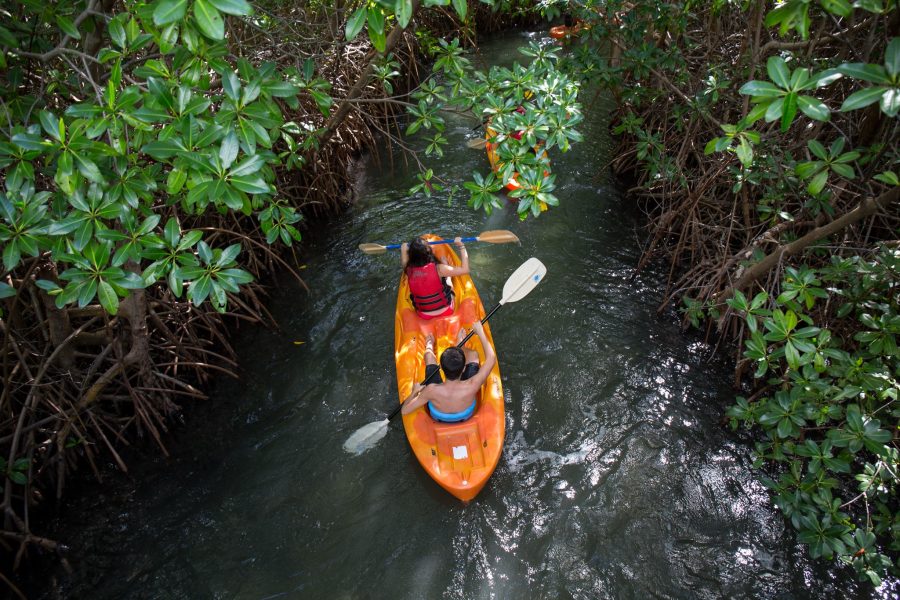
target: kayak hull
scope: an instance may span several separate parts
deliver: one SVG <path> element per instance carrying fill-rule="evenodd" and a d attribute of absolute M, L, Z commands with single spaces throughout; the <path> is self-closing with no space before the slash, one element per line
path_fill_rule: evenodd
<path fill-rule="evenodd" d="M 584 23 L 577 23 L 571 26 L 560 25 L 552 27 L 549 32 L 550 37 L 559 41 L 569 41 L 573 37 L 577 36 L 582 31 L 588 29 L 588 28 Z"/>
<path fill-rule="evenodd" d="M 443 488 L 462 501 L 472 500 L 483 488 L 499 462 L 505 435 L 505 410 L 499 367 L 496 363 L 476 399 L 476 410 L 472 417 L 460 423 L 443 423 L 433 420 L 425 405 L 402 417 L 404 428 L 411 448 L 421 466 Z M 395 358 L 400 403 L 410 394 L 413 384 L 425 380 L 424 352 L 426 336 L 430 333 L 435 336 L 437 357 L 445 348 L 456 345 L 456 337 L 461 326 L 469 329 L 474 321 L 483 319 L 486 313 L 470 276 L 452 277 L 456 309 L 452 315 L 428 320 L 422 319 L 417 315 L 409 298 L 409 286 L 404 272 L 400 280 L 395 317 Z M 448 264 L 459 265 L 459 258 L 447 244 L 431 246 L 438 260 L 444 259 Z M 484 351 L 477 336 L 473 336 L 466 345 L 478 351 L 480 359 L 484 361 Z M 490 344 L 494 345 L 489 326 L 486 322 L 483 327 Z M 436 235 L 422 236 L 428 240 L 440 240 Z"/>

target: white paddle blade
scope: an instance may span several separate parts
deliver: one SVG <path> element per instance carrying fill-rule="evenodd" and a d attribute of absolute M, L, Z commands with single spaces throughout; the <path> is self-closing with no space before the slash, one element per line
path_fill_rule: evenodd
<path fill-rule="evenodd" d="M 389 419 L 384 420 L 367 424 L 351 435 L 343 445 L 344 450 L 351 454 L 358 455 L 373 447 L 388 433 Z"/>
<path fill-rule="evenodd" d="M 544 264 L 533 256 L 520 266 L 509 278 L 504 286 L 502 298 L 499 304 L 505 304 L 511 302 L 515 302 L 523 298 L 535 288 L 538 284 L 545 277 L 547 270 Z"/>

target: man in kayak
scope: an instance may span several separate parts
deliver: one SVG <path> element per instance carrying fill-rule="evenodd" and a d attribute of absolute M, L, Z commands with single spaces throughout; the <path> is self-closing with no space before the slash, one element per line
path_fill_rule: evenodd
<path fill-rule="evenodd" d="M 453 241 L 459 250 L 461 266 L 452 266 L 438 262 L 429 244 L 420 237 L 416 237 L 412 242 L 401 244 L 401 265 L 407 274 L 412 302 L 419 317 L 426 320 L 450 315 L 454 312 L 453 292 L 447 278 L 469 274 L 469 265 L 467 251 L 459 236 Z"/>
<path fill-rule="evenodd" d="M 429 335 L 426 342 L 425 360 L 426 366 L 426 381 L 433 372 L 442 370 L 448 381 L 442 382 L 440 371 L 432 379 L 436 381 L 427 385 L 415 384 L 409 397 L 404 400 L 401 413 L 407 414 L 427 403 L 432 417 L 436 420 L 444 422 L 457 422 L 466 420 L 474 414 L 476 403 L 476 395 L 485 382 L 496 362 L 496 356 L 480 321 L 475 321 L 473 328 L 480 340 L 485 354 L 485 362 L 480 366 L 478 353 L 473 349 L 465 347 L 461 349 L 455 346 L 445 349 L 441 355 L 439 368 L 434 353 L 434 337 Z M 461 327 L 457 339 L 457 344 L 465 337 L 466 333 Z"/>

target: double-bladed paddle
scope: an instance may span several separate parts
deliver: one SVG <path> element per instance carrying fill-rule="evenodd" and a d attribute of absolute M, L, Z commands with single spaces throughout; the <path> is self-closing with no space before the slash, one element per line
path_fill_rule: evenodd
<path fill-rule="evenodd" d="M 520 266 L 508 279 L 503 288 L 502 299 L 482 320 L 483 325 L 502 305 L 520 300 L 530 293 L 546 275 L 546 267 L 536 258 L 532 257 Z M 352 434 L 342 446 L 346 451 L 357 455 L 372 447 L 386 435 L 390 421 L 401 412 L 402 402 L 383 420 L 367 424 Z M 461 347 L 475 334 L 473 329 L 456 347 Z M 429 383 L 430 378 L 424 382 Z"/>
<path fill-rule="evenodd" d="M 506 230 L 492 230 L 483 232 L 474 237 L 469 237 L 461 238 L 462 242 L 466 243 L 478 241 L 497 244 L 504 243 L 518 243 L 520 239 L 513 233 Z M 382 245 L 374 243 L 361 243 L 358 248 L 363 252 L 371 255 L 378 254 L 382 254 L 389 250 L 399 249 L 401 244 Z M 426 242 L 430 245 L 449 244 L 455 242 L 452 238 Z"/>

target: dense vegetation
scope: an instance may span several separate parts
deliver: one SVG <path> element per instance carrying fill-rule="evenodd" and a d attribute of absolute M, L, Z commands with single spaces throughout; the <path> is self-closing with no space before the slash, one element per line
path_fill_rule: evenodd
<path fill-rule="evenodd" d="M 814 557 L 837 558 L 877 586 L 885 573 L 897 575 L 900 555 L 900 516 L 897 511 L 900 356 L 898 352 L 900 282 L 898 113 L 900 109 L 900 13 L 894 0 L 788 0 L 784 2 L 606 1 L 547 2 L 547 14 L 569 10 L 581 21 L 568 43 L 572 76 L 612 87 L 620 106 L 612 128 L 622 143 L 614 168 L 634 181 L 631 194 L 649 214 L 649 234 L 641 264 L 665 255 L 672 265 L 662 309 L 679 300 L 686 323 L 705 327 L 720 343 L 736 342 L 736 384 L 748 376 L 751 392 L 727 411 L 733 425 L 751 428 L 756 439 L 755 455 L 775 500 Z"/>

